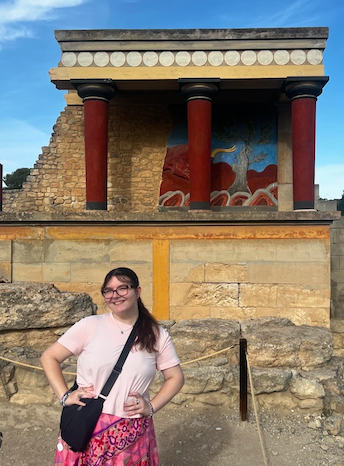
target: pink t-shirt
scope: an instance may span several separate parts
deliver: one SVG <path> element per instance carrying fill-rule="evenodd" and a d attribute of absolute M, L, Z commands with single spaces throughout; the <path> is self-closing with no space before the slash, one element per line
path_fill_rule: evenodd
<path fill-rule="evenodd" d="M 94 386 L 95 393 L 99 395 L 113 368 L 123 348 L 132 327 L 120 322 L 122 334 L 111 312 L 105 314 L 86 317 L 72 326 L 58 341 L 62 345 L 78 357 L 77 366 L 77 382 L 80 387 Z M 124 364 L 123 369 L 104 404 L 103 412 L 121 417 L 129 417 L 123 410 L 123 406 L 130 392 L 139 392 L 148 402 L 149 398 L 148 390 L 155 376 L 156 370 L 164 370 L 176 366 L 180 362 L 168 332 L 160 326 L 160 333 L 156 344 L 157 351 L 150 353 L 144 350 L 131 350 Z"/>

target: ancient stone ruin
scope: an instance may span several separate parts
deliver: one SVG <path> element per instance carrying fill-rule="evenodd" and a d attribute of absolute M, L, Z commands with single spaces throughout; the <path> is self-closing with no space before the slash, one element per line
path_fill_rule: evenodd
<path fill-rule="evenodd" d="M 252 369 L 254 392 L 260 406 L 272 409 L 282 414 L 295 410 L 311 413 L 333 413 L 344 414 L 344 358 L 333 355 L 333 336 L 330 329 L 304 325 L 299 326 L 284 318 L 263 317 L 242 322 L 220 319 L 201 319 L 161 322 L 169 331 L 184 367 L 185 385 L 173 401 L 176 405 L 222 405 L 226 407 L 238 407 L 239 397 L 238 343 L 240 338 L 247 338 L 249 361 Z M 81 318 L 96 313 L 96 308 L 88 294 L 61 292 L 53 285 L 20 283 L 20 284 L 0 284 L 0 356 L 38 367 L 41 352 L 52 343 L 71 325 Z M 14 403 L 58 403 L 49 387 L 43 372 L 0 360 L 1 380 L 0 397 Z M 76 368 L 74 357 L 63 365 L 68 383 L 73 381 Z M 158 374 L 152 388 L 153 393 L 157 392 L 162 381 L 162 376 Z M 230 348 L 215 356 L 188 364 L 193 360 Z"/>

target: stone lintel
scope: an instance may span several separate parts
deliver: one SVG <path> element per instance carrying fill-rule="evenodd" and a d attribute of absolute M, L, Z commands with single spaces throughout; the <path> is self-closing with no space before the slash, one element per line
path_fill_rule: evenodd
<path fill-rule="evenodd" d="M 331 222 L 340 218 L 340 212 L 295 211 L 285 212 L 272 211 L 270 212 L 265 211 L 261 212 L 257 211 L 248 210 L 246 211 L 206 212 L 172 211 L 164 212 L 122 213 L 91 211 L 69 214 L 61 212 L 47 213 L 21 212 L 23 213 L 10 213 L 0 212 L 0 223 L 2 226 L 9 225 L 18 226 L 22 225 L 35 224 L 88 224 L 92 223 L 103 224 L 145 225 L 154 224 L 187 224 L 191 225 L 204 224 L 234 225 L 237 224 L 291 224 L 295 225 L 306 224 L 311 224 L 315 225 L 324 224 L 330 224 Z"/>
<path fill-rule="evenodd" d="M 144 30 L 126 29 L 110 29 L 88 30 L 55 30 L 55 37 L 58 42 L 107 41 L 155 41 L 157 42 L 169 40 L 177 41 L 222 40 L 251 40 L 292 39 L 327 39 L 329 34 L 329 29 L 326 27 L 302 27 L 300 28 L 261 28 L 239 29 L 148 29 Z"/>

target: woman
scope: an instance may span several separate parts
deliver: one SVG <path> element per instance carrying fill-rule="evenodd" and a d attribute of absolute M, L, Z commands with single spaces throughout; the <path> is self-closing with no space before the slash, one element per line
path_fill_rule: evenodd
<path fill-rule="evenodd" d="M 140 297 L 141 291 L 137 275 L 129 268 L 115 268 L 107 274 L 101 289 L 105 302 L 110 312 L 103 314 L 84 318 L 72 327 L 42 355 L 41 362 L 50 384 L 62 405 L 67 406 L 74 404 L 85 405 L 80 398 L 95 398 L 101 391 L 120 354 L 134 324 L 139 317 L 137 337 L 119 376 L 104 404 L 103 410 L 90 441 L 85 451 L 81 453 L 73 453 L 63 440 L 59 437 L 54 466 L 155 466 L 159 464 L 152 416 L 171 400 L 183 386 L 184 379 L 175 350 L 168 334 L 156 321 L 145 307 Z M 77 374 L 78 389 L 69 393 L 59 365 L 71 355 L 78 355 Z M 161 370 L 165 380 L 161 389 L 150 402 L 148 391 L 157 370 Z"/>

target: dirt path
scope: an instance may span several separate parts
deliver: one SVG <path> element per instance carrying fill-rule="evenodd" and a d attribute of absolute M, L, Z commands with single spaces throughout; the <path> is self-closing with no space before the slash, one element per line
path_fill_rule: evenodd
<path fill-rule="evenodd" d="M 253 416 L 249 422 L 240 423 L 238 412 L 216 407 L 202 407 L 197 409 L 188 407 L 176 408 L 171 405 L 155 415 L 155 423 L 158 439 L 161 466 L 193 465 L 202 466 L 264 466 L 263 460 Z M 58 408 L 35 405 L 22 407 L 2 402 L 0 406 L 0 429 L 3 433 L 3 443 L 0 453 L 0 466 L 52 466 L 57 435 L 60 412 Z M 322 429 L 312 429 L 308 427 L 309 420 L 305 420 L 303 414 L 285 419 L 279 419 L 270 414 L 260 413 L 262 430 L 267 453 L 269 466 L 344 466 L 344 437 L 339 436 L 323 435 Z"/>

